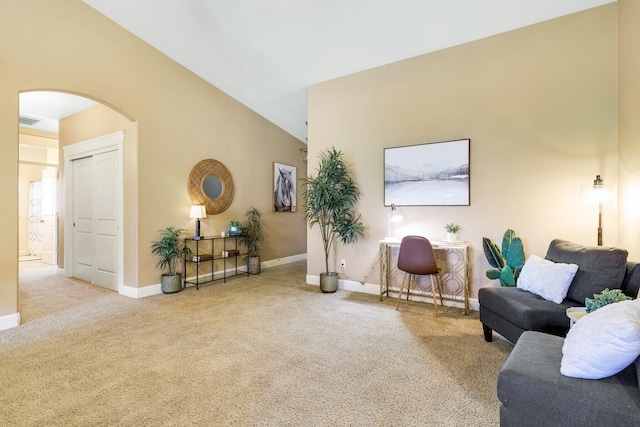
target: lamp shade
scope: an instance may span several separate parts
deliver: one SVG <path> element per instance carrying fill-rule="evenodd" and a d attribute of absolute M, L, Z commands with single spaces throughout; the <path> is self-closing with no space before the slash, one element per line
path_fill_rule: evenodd
<path fill-rule="evenodd" d="M 206 210 L 204 205 L 192 205 L 191 207 L 190 214 L 189 218 L 195 218 L 197 219 L 206 218 Z"/>
<path fill-rule="evenodd" d="M 392 204 L 388 216 L 389 214 L 389 221 L 393 223 L 397 223 L 402 221 L 403 220 L 403 216 L 402 215 L 397 209 L 395 205 L 396 204 Z"/>
<path fill-rule="evenodd" d="M 615 185 L 604 184 L 600 175 L 597 175 L 592 185 L 581 185 L 580 204 L 581 211 L 598 213 L 603 212 L 617 212 L 617 186 Z"/>

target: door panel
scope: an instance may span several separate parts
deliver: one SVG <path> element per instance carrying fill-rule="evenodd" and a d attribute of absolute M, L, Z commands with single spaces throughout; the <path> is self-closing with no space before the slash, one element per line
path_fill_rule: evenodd
<path fill-rule="evenodd" d="M 117 291 L 117 264 L 119 227 L 118 202 L 119 163 L 117 151 L 111 151 L 93 156 L 94 172 L 94 207 L 95 240 L 96 246 L 95 250 L 96 260 L 94 275 L 95 284 Z"/>
<path fill-rule="evenodd" d="M 48 264 L 57 265 L 57 223 L 56 194 L 57 168 L 53 167 L 48 167 L 42 171 L 42 180 L 43 184 L 42 189 L 42 209 L 43 231 L 43 242 L 42 261 Z"/>
<path fill-rule="evenodd" d="M 93 221 L 93 161 L 91 157 L 87 157 L 73 161 L 74 169 L 73 196 L 73 226 L 74 242 L 73 246 L 74 252 L 74 276 L 80 279 L 93 282 L 93 256 L 94 252 Z"/>

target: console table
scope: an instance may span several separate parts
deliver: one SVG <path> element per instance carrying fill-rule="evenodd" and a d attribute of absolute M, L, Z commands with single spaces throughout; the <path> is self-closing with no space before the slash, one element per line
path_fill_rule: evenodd
<path fill-rule="evenodd" d="M 469 299 L 470 293 L 470 249 L 468 243 L 462 243 L 450 244 L 432 241 L 432 245 L 434 249 L 437 264 L 440 269 L 438 277 L 443 285 L 443 299 L 456 300 L 462 295 L 464 303 L 464 313 L 468 315 L 470 307 Z M 397 268 L 397 262 L 400 245 L 400 241 L 382 240 L 379 245 L 380 277 L 380 296 L 381 302 L 386 294 L 388 298 L 390 290 L 398 292 L 402 283 L 404 272 Z M 416 286 L 412 287 L 410 295 L 416 295 L 431 296 L 430 287 L 427 282 L 423 285 L 424 276 L 416 276 Z"/>
<path fill-rule="evenodd" d="M 189 238 L 185 238 L 185 244 L 190 245 L 193 253 L 191 259 L 183 258 L 183 288 L 188 284 L 195 284 L 196 290 L 199 289 L 199 285 L 218 280 L 222 280 L 226 282 L 227 278 L 246 273 L 238 272 L 238 259 L 246 254 L 239 253 L 238 244 L 238 239 L 239 235 L 232 235 L 224 237 L 200 237 L 199 239 Z M 191 280 L 187 280 L 187 270 L 190 265 L 195 272 L 195 279 Z M 216 273 L 215 267 L 221 267 L 221 271 Z M 206 279 L 202 280 L 201 275 L 204 275 Z"/>

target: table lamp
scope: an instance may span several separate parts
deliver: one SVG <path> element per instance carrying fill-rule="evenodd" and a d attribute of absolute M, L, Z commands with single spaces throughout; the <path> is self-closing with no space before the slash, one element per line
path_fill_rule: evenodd
<path fill-rule="evenodd" d="M 192 238 L 195 240 L 199 240 L 201 236 L 200 233 L 200 218 L 206 218 L 206 209 L 204 205 L 192 205 L 190 212 L 190 218 L 195 218 L 196 220 L 195 236 Z"/>
<path fill-rule="evenodd" d="M 391 235 L 391 223 L 397 223 L 403 220 L 403 217 L 397 209 L 395 204 L 391 204 L 391 207 L 388 213 L 388 235 L 386 239 L 387 240 L 392 240 L 396 239 Z"/>

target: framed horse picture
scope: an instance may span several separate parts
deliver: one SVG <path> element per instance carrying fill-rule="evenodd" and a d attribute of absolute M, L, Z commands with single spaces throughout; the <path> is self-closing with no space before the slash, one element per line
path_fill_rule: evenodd
<path fill-rule="evenodd" d="M 278 212 L 296 212 L 296 190 L 297 174 L 296 167 L 275 162 L 273 164 L 273 211 Z"/>

